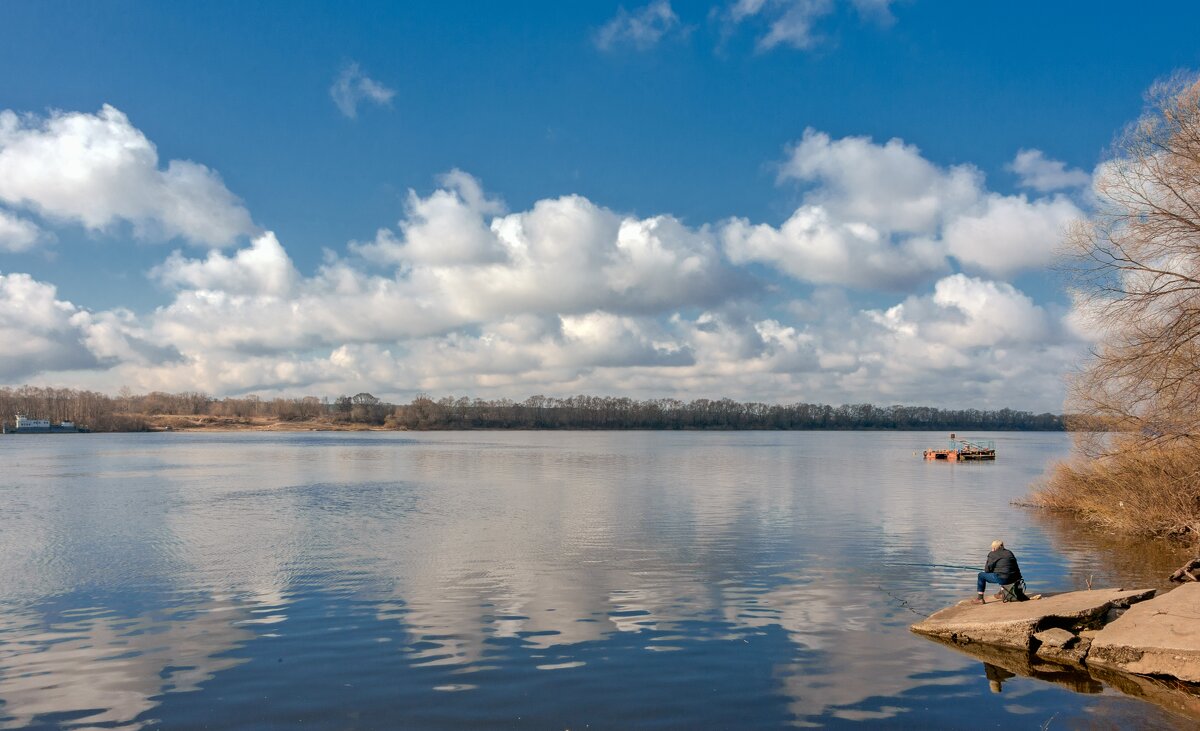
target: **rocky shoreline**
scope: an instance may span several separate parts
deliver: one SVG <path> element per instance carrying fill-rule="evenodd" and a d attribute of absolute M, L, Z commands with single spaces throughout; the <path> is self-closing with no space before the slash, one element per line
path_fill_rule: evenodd
<path fill-rule="evenodd" d="M 914 632 L 954 647 L 983 661 L 990 678 L 997 668 L 1011 675 L 1022 675 L 1058 683 L 1080 692 L 1098 692 L 1106 685 L 1200 720 L 1200 583 L 1190 583 L 1165 592 L 1148 589 L 1102 589 L 1045 595 L 1039 600 L 1016 603 L 991 602 L 981 605 L 966 601 L 939 611 L 909 628 Z"/>

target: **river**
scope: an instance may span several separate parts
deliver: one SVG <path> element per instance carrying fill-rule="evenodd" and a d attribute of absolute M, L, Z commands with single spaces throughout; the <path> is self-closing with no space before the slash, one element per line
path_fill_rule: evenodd
<path fill-rule="evenodd" d="M 946 443 L 946 434 L 914 432 L 469 432 L 465 433 L 189 433 L 0 437 L 0 728 L 329 729 L 757 729 L 799 727 L 862 728 L 1189 728 L 1195 723 L 1109 689 L 1087 695 L 1021 676 L 997 679 L 978 661 L 912 634 L 906 628 L 921 615 L 973 594 L 973 571 L 999 537 L 1018 555 L 1032 593 L 1098 586 L 1158 586 L 1181 559 L 1172 551 L 1123 543 L 1012 504 L 1070 444 L 1060 433 L 973 434 L 996 441 L 996 463 L 925 463 L 918 452 Z"/>

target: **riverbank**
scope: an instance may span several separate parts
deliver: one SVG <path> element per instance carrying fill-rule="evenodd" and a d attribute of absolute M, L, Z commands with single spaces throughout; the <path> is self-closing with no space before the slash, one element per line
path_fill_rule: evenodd
<path fill-rule="evenodd" d="M 394 431 L 394 428 L 361 423 L 341 422 L 325 419 L 282 420 L 271 417 L 238 417 L 212 416 L 148 415 L 142 417 L 148 431 L 185 431 L 208 432 L 265 431 L 299 432 L 318 431 Z"/>
<path fill-rule="evenodd" d="M 1114 439 L 1106 456 L 1095 457 L 1079 454 L 1053 465 L 1046 478 L 1032 493 L 1026 505 L 1069 514 L 1100 529 L 1132 537 L 1165 540 L 1195 547 L 1200 531 L 1200 502 L 1196 498 L 1197 485 L 1196 466 L 1200 461 L 1200 441 L 1180 438 L 1163 447 L 1141 435 L 1125 435 Z"/>
<path fill-rule="evenodd" d="M 337 431 L 407 432 L 482 431 L 682 431 L 686 432 L 709 431 L 832 431 L 903 432 L 911 429 L 868 427 L 822 427 L 784 428 L 764 426 L 696 425 L 673 426 L 632 424 L 543 424 L 517 423 L 506 425 L 498 423 L 410 424 L 389 418 L 380 423 L 353 421 L 325 415 L 309 418 L 288 419 L 270 415 L 260 416 L 232 416 L 128 413 L 116 415 L 119 419 L 107 428 L 93 429 L 98 432 L 177 432 L 184 431 L 207 432 L 269 431 L 288 432 Z M 934 439 L 930 444 L 939 444 L 944 440 Z"/>

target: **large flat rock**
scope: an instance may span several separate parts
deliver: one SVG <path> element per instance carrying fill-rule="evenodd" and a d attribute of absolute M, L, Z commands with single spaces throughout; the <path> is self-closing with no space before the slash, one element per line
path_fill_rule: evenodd
<path fill-rule="evenodd" d="M 1125 607 L 1150 598 L 1156 591 L 1152 589 L 1125 590 L 1121 588 L 1071 592 L 1044 597 L 1039 600 L 1015 603 L 992 601 L 982 605 L 966 602 L 941 610 L 911 627 L 914 632 L 947 640 L 958 644 L 979 643 L 1030 650 L 1033 634 L 1042 630 L 1057 627 L 1073 631 L 1101 627 L 1109 610 L 1115 607 Z"/>
<path fill-rule="evenodd" d="M 1108 686 L 1126 694 L 1146 700 L 1191 721 L 1200 721 L 1200 687 L 1173 681 L 1129 674 L 1110 668 L 1083 666 L 1073 662 L 1064 664 L 1044 661 L 1021 650 L 974 643 L 959 644 L 936 638 L 930 638 L 984 663 L 979 672 L 990 680 L 997 676 L 996 667 L 1011 674 L 1034 678 L 1061 686 L 1078 693 L 1100 693 Z"/>
<path fill-rule="evenodd" d="M 1089 665 L 1114 668 L 1143 675 L 1163 675 L 1194 683 L 1200 682 L 1200 583 L 1188 583 L 1155 598 L 1132 607 L 1120 617 L 1095 634 L 1087 660 Z"/>

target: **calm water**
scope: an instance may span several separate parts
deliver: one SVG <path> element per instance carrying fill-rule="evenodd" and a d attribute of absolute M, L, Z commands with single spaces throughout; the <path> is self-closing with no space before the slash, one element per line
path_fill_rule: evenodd
<path fill-rule="evenodd" d="M 421 434 L 165 434 L 0 437 L 0 728 L 623 729 L 832 727 L 1189 728 L 1194 723 L 1111 690 L 1082 695 L 1034 678 L 1012 677 L 994 694 L 981 662 L 908 633 L 916 617 L 973 593 L 973 572 L 929 565 L 978 565 L 996 536 L 1016 551 L 1034 592 L 1106 585 L 1158 584 L 1181 560 L 1169 552 L 1137 551 L 1010 505 L 1069 443 L 1062 434 L 991 434 L 1002 458 L 994 464 L 925 463 L 913 452 L 945 442 L 941 433 L 519 433 Z"/>

